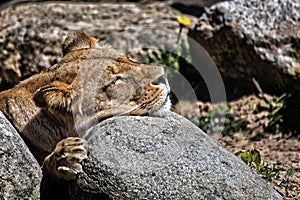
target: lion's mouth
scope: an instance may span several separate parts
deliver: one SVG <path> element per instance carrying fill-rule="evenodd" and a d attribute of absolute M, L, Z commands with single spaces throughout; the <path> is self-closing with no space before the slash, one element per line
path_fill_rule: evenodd
<path fill-rule="evenodd" d="M 169 95 L 170 94 L 168 94 L 164 101 L 159 107 L 158 109 L 153 110 L 149 112 L 149 116 L 152 116 L 163 117 L 167 114 L 166 113 L 170 111 L 171 107 L 171 101 Z"/>
<path fill-rule="evenodd" d="M 160 95 L 160 99 L 158 100 L 150 111 L 149 114 L 151 116 L 155 116 L 162 117 L 166 115 L 166 113 L 170 111 L 171 107 L 170 93 L 170 89 L 169 84 L 166 78 L 163 79 L 165 79 L 163 84 L 160 84 L 159 86 L 162 90 Z"/>
<path fill-rule="evenodd" d="M 145 115 L 161 117 L 165 116 L 166 113 L 170 111 L 171 107 L 170 92 L 170 88 L 167 82 L 165 83 L 161 83 L 151 87 L 154 87 L 159 88 L 160 92 L 155 95 L 155 98 L 145 98 L 140 101 L 140 104 L 137 104 L 129 113 L 129 114 L 134 115 Z"/>

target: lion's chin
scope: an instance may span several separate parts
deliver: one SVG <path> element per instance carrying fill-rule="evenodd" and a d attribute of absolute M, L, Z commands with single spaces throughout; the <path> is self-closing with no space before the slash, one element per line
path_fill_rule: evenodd
<path fill-rule="evenodd" d="M 169 97 L 170 96 L 167 96 L 164 103 L 163 103 L 159 109 L 149 113 L 149 116 L 160 117 L 164 117 L 169 111 L 170 113 L 171 105 L 171 101 Z"/>

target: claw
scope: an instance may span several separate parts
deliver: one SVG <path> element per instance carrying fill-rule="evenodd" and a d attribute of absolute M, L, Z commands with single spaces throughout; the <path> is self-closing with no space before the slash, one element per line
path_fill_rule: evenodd
<path fill-rule="evenodd" d="M 73 168 L 72 168 L 65 166 L 61 166 L 57 168 L 59 169 L 58 170 L 62 173 L 64 174 L 64 179 L 67 181 L 76 179 L 82 171 L 79 171 Z"/>

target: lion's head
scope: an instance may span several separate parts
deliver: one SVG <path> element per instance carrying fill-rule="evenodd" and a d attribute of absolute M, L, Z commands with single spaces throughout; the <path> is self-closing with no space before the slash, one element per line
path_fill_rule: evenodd
<path fill-rule="evenodd" d="M 94 116 L 98 119 L 101 119 L 122 114 L 163 116 L 166 112 L 170 110 L 171 105 L 169 97 L 170 88 L 162 67 L 149 65 L 140 64 L 132 61 L 124 54 L 106 45 L 99 45 L 96 39 L 80 31 L 76 31 L 66 38 L 63 44 L 63 53 L 65 54 L 61 62 L 48 69 L 56 74 L 50 86 L 43 87 L 36 92 L 34 98 L 35 102 L 40 106 L 46 108 L 52 112 L 57 112 L 65 114 L 72 114 L 80 117 L 78 119 L 82 120 L 82 116 Z"/>

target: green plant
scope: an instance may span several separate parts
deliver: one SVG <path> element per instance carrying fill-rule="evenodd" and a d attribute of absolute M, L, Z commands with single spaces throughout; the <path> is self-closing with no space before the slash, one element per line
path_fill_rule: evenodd
<path fill-rule="evenodd" d="M 150 64 L 159 65 L 168 66 L 175 70 L 179 70 L 179 65 L 178 58 L 179 60 L 179 55 L 169 51 L 162 49 L 158 49 L 160 50 L 155 51 L 150 54 L 148 54 L 145 58 L 144 62 Z"/>
<path fill-rule="evenodd" d="M 255 149 L 250 149 L 252 150 L 238 151 L 235 155 L 241 158 L 246 164 L 250 166 L 254 163 L 256 167 L 256 168 L 260 168 L 259 167 L 261 163 L 261 158 L 260 153 L 259 151 Z"/>
<path fill-rule="evenodd" d="M 228 104 L 221 104 L 215 108 L 206 115 L 199 118 L 199 127 L 203 130 L 208 133 L 216 133 L 221 132 L 223 136 L 224 135 L 228 135 L 235 132 L 246 129 L 247 124 L 250 123 L 246 120 L 242 119 L 237 119 L 233 113 L 228 112 L 229 106 Z"/>
<path fill-rule="evenodd" d="M 258 104 L 257 111 L 257 112 L 264 111 L 268 111 L 268 117 L 269 121 L 266 127 L 265 128 L 266 131 L 271 132 L 275 132 L 279 131 L 283 129 L 283 123 L 284 121 L 282 112 L 283 110 L 286 106 L 286 99 L 290 97 L 290 95 L 285 93 L 278 97 L 274 97 L 274 98 L 272 101 L 265 99 L 264 100 L 266 104 L 263 105 L 265 106 L 259 105 Z"/>
<path fill-rule="evenodd" d="M 295 173 L 295 169 L 291 168 L 286 171 L 286 176 L 291 176 Z"/>
<path fill-rule="evenodd" d="M 265 104 L 261 104 L 257 105 L 256 112 L 265 111 L 269 112 L 268 117 L 269 121 L 266 127 L 265 126 L 265 130 L 269 132 L 273 132 L 282 131 L 283 129 L 283 121 L 284 123 L 283 114 L 286 107 L 286 101 L 291 95 L 292 94 L 287 94 L 285 93 L 278 97 L 275 96 L 272 100 L 269 100 L 265 95 L 260 86 L 258 82 L 255 78 L 251 78 L 255 86 L 259 92 Z"/>
<path fill-rule="evenodd" d="M 285 105 L 285 100 L 291 95 L 284 94 L 279 97 L 275 97 L 274 100 L 274 101 L 269 102 L 269 116 L 270 122 L 269 122 L 267 127 L 266 128 L 267 130 L 275 132 L 279 130 L 282 130 L 283 126 L 282 127 L 283 121 L 283 116 L 281 111 L 285 108 L 286 104 Z"/>
<path fill-rule="evenodd" d="M 274 179 L 278 179 L 279 177 L 279 172 L 274 166 L 270 167 L 269 166 L 267 163 L 266 165 L 260 166 L 256 169 L 256 172 L 262 176 L 262 178 L 263 178 L 268 181 L 272 181 Z"/>
<path fill-rule="evenodd" d="M 278 179 L 279 177 L 279 172 L 274 166 L 270 167 L 269 166 L 268 164 L 262 165 L 261 164 L 261 156 L 259 151 L 255 149 L 250 149 L 252 150 L 239 151 L 236 153 L 234 154 L 242 159 L 247 165 L 251 166 L 254 164 L 255 164 L 255 168 L 257 173 L 258 174 L 263 178 L 268 181 L 272 181 L 274 179 Z"/>
<path fill-rule="evenodd" d="M 290 168 L 286 171 L 285 175 L 285 179 L 279 184 L 284 185 L 285 189 L 288 190 L 293 191 L 296 187 L 296 186 L 290 178 L 295 174 L 295 170 L 296 169 Z"/>
<path fill-rule="evenodd" d="M 167 76 L 170 75 L 170 68 L 175 71 L 179 71 L 180 67 L 182 67 L 185 65 L 190 65 L 191 61 L 191 56 L 189 52 L 189 47 L 184 45 L 180 42 L 176 45 L 174 45 L 174 51 L 171 51 L 163 49 L 158 49 L 147 54 L 144 59 L 142 63 L 158 65 L 165 67 L 166 72 Z"/>
<path fill-rule="evenodd" d="M 296 186 L 292 184 L 286 184 L 286 187 L 285 185 L 286 190 L 288 190 L 293 191 L 294 189 L 295 187 L 296 189 Z"/>
<path fill-rule="evenodd" d="M 189 19 L 185 17 L 178 17 L 177 21 L 178 21 L 180 29 L 178 33 L 177 40 L 172 49 L 175 51 L 173 51 L 162 49 L 158 49 L 146 55 L 145 59 L 143 61 L 144 63 L 151 64 L 160 65 L 164 67 L 166 72 L 167 77 L 170 77 L 172 73 L 170 69 L 165 67 L 169 67 L 172 69 L 176 71 L 180 71 L 179 70 L 182 65 L 190 65 L 191 63 L 191 57 L 188 44 L 186 42 L 182 42 L 182 29 L 188 27 L 190 23 Z"/>

